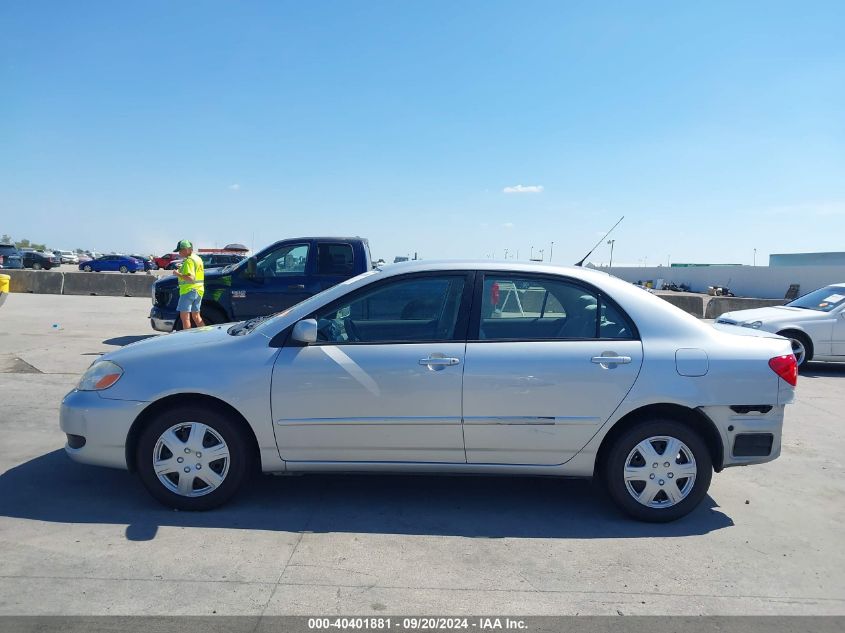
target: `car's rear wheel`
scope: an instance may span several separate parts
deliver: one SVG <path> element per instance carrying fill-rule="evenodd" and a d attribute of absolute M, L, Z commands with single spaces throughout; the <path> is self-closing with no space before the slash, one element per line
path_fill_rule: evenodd
<path fill-rule="evenodd" d="M 686 515 L 698 505 L 707 493 L 712 475 L 712 460 L 706 445 L 698 433 L 682 423 L 667 418 L 638 423 L 617 438 L 607 454 L 604 470 L 605 481 L 611 497 L 625 512 L 637 519 L 652 522 L 672 521 Z"/>
<path fill-rule="evenodd" d="M 85 265 L 83 268 L 84 271 L 88 272 L 92 272 L 92 267 L 89 265 Z"/>
<path fill-rule="evenodd" d="M 793 331 L 784 331 L 777 334 L 789 339 L 799 369 L 803 368 L 812 357 L 812 343 L 808 337 L 802 333 Z"/>
<path fill-rule="evenodd" d="M 43 268 L 42 264 L 38 262 L 34 262 L 32 266 L 33 269 L 36 270 L 40 270 Z"/>
<path fill-rule="evenodd" d="M 141 481 L 153 497 L 166 506 L 182 510 L 200 511 L 218 507 L 230 499 L 241 487 L 250 471 L 251 454 L 245 434 L 239 425 L 224 414 L 206 407 L 184 406 L 169 410 L 159 415 L 144 428 L 137 445 L 136 462 Z"/>

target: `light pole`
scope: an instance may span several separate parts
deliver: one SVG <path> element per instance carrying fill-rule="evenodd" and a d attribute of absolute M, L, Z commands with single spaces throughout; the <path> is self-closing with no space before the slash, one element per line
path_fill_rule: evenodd
<path fill-rule="evenodd" d="M 554 242 L 552 240 L 550 247 L 550 257 L 549 262 L 551 262 L 552 261 L 553 251 Z"/>
<path fill-rule="evenodd" d="M 611 248 L 610 253 L 610 259 L 609 268 L 613 268 L 612 267 L 613 249 L 615 244 L 615 239 L 607 240 L 607 244 L 609 244 Z"/>
<path fill-rule="evenodd" d="M 756 266 L 756 254 L 757 250 L 755 247 L 753 250 L 753 266 Z"/>

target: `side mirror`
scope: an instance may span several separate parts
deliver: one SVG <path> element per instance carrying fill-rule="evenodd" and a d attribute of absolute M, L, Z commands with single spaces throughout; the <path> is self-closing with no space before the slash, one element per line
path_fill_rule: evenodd
<path fill-rule="evenodd" d="M 256 258 L 253 256 L 248 259 L 246 266 L 246 270 L 247 276 L 252 277 L 256 277 L 257 267 Z"/>
<path fill-rule="evenodd" d="M 291 339 L 296 342 L 306 344 L 315 343 L 317 339 L 317 321 L 314 319 L 305 319 L 296 323 L 291 334 Z"/>

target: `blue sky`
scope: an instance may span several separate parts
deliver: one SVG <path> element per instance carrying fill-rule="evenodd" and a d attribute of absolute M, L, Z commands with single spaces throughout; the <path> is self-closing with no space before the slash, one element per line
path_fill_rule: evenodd
<path fill-rule="evenodd" d="M 0 4 L 0 231 L 58 247 L 162 253 L 184 236 L 206 246 L 236 241 L 259 247 L 277 239 L 306 234 L 356 234 L 369 237 L 374 255 L 389 259 L 417 251 L 424 258 L 527 255 L 554 247 L 554 262 L 576 262 L 621 215 L 627 216 L 615 233 L 614 263 L 694 261 L 751 263 L 755 247 L 759 264 L 772 252 L 845 250 L 845 6 L 842 2 L 318 2 L 31 2 Z M 607 245 L 590 259 L 607 261 Z"/>

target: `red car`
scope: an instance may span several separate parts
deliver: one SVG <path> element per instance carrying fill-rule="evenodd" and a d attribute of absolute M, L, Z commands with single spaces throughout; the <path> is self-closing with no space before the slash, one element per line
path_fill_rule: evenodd
<path fill-rule="evenodd" d="M 177 253 L 168 253 L 162 256 L 154 258 L 156 265 L 161 269 L 174 269 L 184 259 Z"/>

